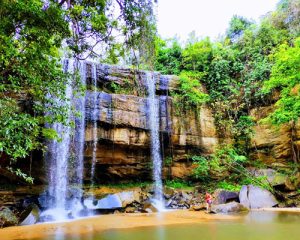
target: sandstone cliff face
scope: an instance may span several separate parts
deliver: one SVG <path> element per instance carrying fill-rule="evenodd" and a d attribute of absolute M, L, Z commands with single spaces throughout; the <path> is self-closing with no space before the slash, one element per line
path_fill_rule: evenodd
<path fill-rule="evenodd" d="M 145 72 L 107 65 L 97 65 L 97 92 L 88 91 L 86 95 L 86 102 L 85 161 L 88 166 L 91 162 L 93 151 L 93 121 L 97 121 L 96 175 L 98 181 L 136 179 L 144 180 L 151 179 L 151 173 L 150 138 L 148 116 L 148 105 L 146 95 Z M 152 73 L 156 81 L 157 96 L 159 100 L 160 116 L 160 135 L 162 151 L 164 162 L 164 177 L 186 178 L 191 174 L 192 164 L 187 155 L 196 154 L 209 154 L 213 152 L 218 142 L 214 121 L 211 110 L 204 106 L 198 109 L 181 112 L 176 111 L 173 101 L 169 94 L 170 90 L 175 90 L 178 85 L 178 78 L 174 76 L 165 76 L 158 73 Z M 87 67 L 88 85 L 91 74 L 91 67 Z M 96 107 L 96 120 L 92 115 Z M 117 90 L 112 89 L 112 83 Z M 96 105 L 93 103 L 96 97 Z"/>
<path fill-rule="evenodd" d="M 252 159 L 257 159 L 266 164 L 270 166 L 282 166 L 286 165 L 290 162 L 292 162 L 293 154 L 292 145 L 294 145 L 294 149 L 299 152 L 300 148 L 300 121 L 297 122 L 293 131 L 291 124 L 286 124 L 279 127 L 273 126 L 266 124 L 260 123 L 259 120 L 265 118 L 269 113 L 273 111 L 274 107 L 272 106 L 267 107 L 263 107 L 252 109 L 250 114 L 256 120 L 257 124 L 253 127 L 254 134 L 251 140 L 252 153 L 251 155 Z M 294 132 L 295 136 L 292 136 Z"/>

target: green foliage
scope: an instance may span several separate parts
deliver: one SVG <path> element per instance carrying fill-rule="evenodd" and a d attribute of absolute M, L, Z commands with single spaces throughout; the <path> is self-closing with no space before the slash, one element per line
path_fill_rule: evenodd
<path fill-rule="evenodd" d="M 156 55 L 155 66 L 155 70 L 160 72 L 163 74 L 170 74 L 179 75 L 181 70 L 182 58 L 182 50 L 180 45 L 176 39 L 168 40 L 165 41 L 159 38 L 156 38 Z"/>
<path fill-rule="evenodd" d="M 168 187 L 176 189 L 191 189 L 192 187 L 189 182 L 184 181 L 180 180 L 166 180 L 165 182 L 165 186 Z"/>
<path fill-rule="evenodd" d="M 42 1 L 32 0 L 25 3 L 21 1 L 2 1 L 0 12 L 1 17 L 0 32 L 0 158 L 3 153 L 14 162 L 19 158 L 23 158 L 27 156 L 29 152 L 42 146 L 40 137 L 43 133 L 48 136 L 47 132 L 42 126 L 47 122 L 66 122 L 66 105 L 62 104 L 58 105 L 53 98 L 55 97 L 63 101 L 66 100 L 64 96 L 67 80 L 58 61 L 58 49 L 61 45 L 61 41 L 69 34 L 68 28 L 65 24 L 64 16 L 62 11 L 55 3 L 50 2 L 47 10 L 43 10 L 43 5 Z M 44 116 L 47 105 L 47 111 L 52 114 Z M 51 92 L 52 98 L 48 97 Z"/>
<path fill-rule="evenodd" d="M 229 24 L 229 28 L 227 31 L 227 35 L 232 41 L 236 41 L 243 33 L 247 28 L 253 24 L 252 22 L 243 17 L 235 15 L 235 16 L 232 17 Z"/>
<path fill-rule="evenodd" d="M 172 157 L 169 156 L 164 158 L 164 162 L 165 166 L 171 166 L 173 161 Z"/>
<path fill-rule="evenodd" d="M 217 183 L 217 188 L 218 188 L 230 191 L 240 191 L 240 190 L 242 186 L 240 184 L 227 182 L 228 181 L 221 181 Z"/>
<path fill-rule="evenodd" d="M 114 183 L 103 185 L 104 184 L 98 185 L 94 185 L 93 187 L 94 189 L 100 187 L 100 188 L 104 186 L 106 187 L 120 189 L 125 190 L 123 189 L 135 188 L 139 187 L 142 188 L 151 186 L 152 183 L 151 182 L 147 182 L 138 181 L 134 182 L 130 182 L 118 183 Z M 90 189 L 90 185 L 86 187 Z"/>
<path fill-rule="evenodd" d="M 9 170 L 9 171 L 17 176 L 22 178 L 23 179 L 27 182 L 31 184 L 33 184 L 33 181 L 34 179 L 21 171 L 19 168 L 15 170 L 13 168 L 9 167 L 6 168 Z"/>
<path fill-rule="evenodd" d="M 196 168 L 194 168 L 193 173 L 194 177 L 197 179 L 205 180 L 208 177 L 210 168 L 210 164 L 207 158 L 206 158 L 202 156 L 192 156 L 191 158 L 193 162 L 196 166 Z"/>
<path fill-rule="evenodd" d="M 231 170 L 247 162 L 247 158 L 243 155 L 239 154 L 237 150 L 231 145 L 221 145 L 215 152 L 208 157 L 200 156 L 192 156 L 193 163 L 196 165 L 193 171 L 193 174 L 196 179 L 206 180 L 210 179 L 213 172 L 220 173 Z"/>
<path fill-rule="evenodd" d="M 268 182 L 266 176 L 258 177 L 254 176 L 250 171 L 245 168 L 245 165 L 249 164 L 248 159 L 243 155 L 239 154 L 237 150 L 230 145 L 223 145 L 215 151 L 215 153 L 208 157 L 198 156 L 193 156 L 192 159 L 195 166 L 193 173 L 193 177 L 205 183 L 210 183 L 213 179 L 214 183 L 214 188 L 220 188 L 232 191 L 239 191 L 242 185 L 250 185 L 248 184 L 256 185 L 269 190 L 273 192 L 273 189 Z M 214 175 L 219 176 L 214 180 Z"/>
<path fill-rule="evenodd" d="M 171 94 L 174 100 L 174 102 L 178 112 L 186 110 L 200 105 L 207 102 L 209 98 L 208 94 L 204 93 L 200 81 L 202 74 L 198 72 L 184 71 L 180 73 L 179 80 L 179 88 L 177 92 L 172 92 Z"/>
<path fill-rule="evenodd" d="M 196 106 L 204 103 L 208 101 L 209 100 L 209 96 L 203 92 L 202 85 L 201 87 L 200 81 L 202 74 L 197 72 L 188 72 L 184 71 L 180 74 L 179 78 L 180 88 L 180 95 L 183 99 L 187 105 L 192 105 Z"/>
<path fill-rule="evenodd" d="M 183 68 L 187 70 L 202 72 L 204 75 L 206 72 L 212 57 L 212 44 L 209 38 L 206 38 L 198 42 L 188 44 L 186 48 L 183 50 L 182 54 Z"/>
<path fill-rule="evenodd" d="M 0 152 L 4 152 L 11 157 L 11 160 L 16 161 L 16 159 L 26 157 L 31 150 L 35 149 L 40 146 L 40 144 L 37 138 L 39 134 L 39 130 L 38 123 L 37 119 L 29 115 L 30 114 L 19 113 L 13 109 L 10 109 L 10 113 L 6 115 L 1 112 L 0 117 Z M 0 101 L 1 107 L 3 106 L 1 103 L 3 101 Z"/>
<path fill-rule="evenodd" d="M 274 60 L 274 64 L 272 68 L 271 77 L 268 81 L 265 81 L 264 86 L 264 91 L 269 92 L 274 89 L 279 89 L 281 92 L 280 99 L 276 103 L 276 109 L 269 117 L 272 123 L 279 124 L 285 123 L 291 121 L 298 121 L 300 114 L 300 38 L 297 38 L 294 43 L 294 46 L 290 46 L 286 44 L 280 46 L 278 51 L 271 56 Z"/>

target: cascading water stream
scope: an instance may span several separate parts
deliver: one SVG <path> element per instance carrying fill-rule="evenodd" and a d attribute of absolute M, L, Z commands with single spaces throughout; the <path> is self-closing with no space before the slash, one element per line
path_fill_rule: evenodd
<path fill-rule="evenodd" d="M 75 117 L 75 124 L 74 145 L 75 147 L 73 151 L 75 158 L 75 162 L 73 162 L 72 167 L 75 170 L 72 175 L 72 180 L 69 184 L 73 186 L 72 191 L 72 200 L 70 203 L 70 209 L 72 213 L 73 217 L 78 216 L 80 211 L 83 209 L 82 202 L 83 193 L 82 189 L 83 179 L 83 170 L 84 166 L 83 162 L 84 158 L 85 129 L 85 90 L 84 93 L 79 96 L 74 98 L 74 103 L 76 112 L 79 113 L 79 116 Z M 79 70 L 81 87 L 85 89 L 86 83 L 86 62 L 77 62 L 77 69 Z"/>
<path fill-rule="evenodd" d="M 46 127 L 54 129 L 58 134 L 60 138 L 60 141 L 54 140 L 49 142 L 48 147 L 48 151 L 46 155 L 47 163 L 48 166 L 49 192 L 50 197 L 52 200 L 50 204 L 50 209 L 44 212 L 41 216 L 43 216 L 43 214 L 52 220 L 56 220 L 57 221 L 67 219 L 66 203 L 68 184 L 68 164 L 70 144 L 70 135 L 71 129 L 69 125 L 65 126 L 60 123 L 54 123 Z M 71 104 L 72 94 L 73 90 L 70 83 L 66 88 L 65 96 L 68 100 L 67 111 L 67 124 L 70 124 Z M 63 63 L 64 72 L 73 72 L 73 62 L 70 60 L 64 60 Z M 62 103 L 56 100 L 57 105 L 62 105 Z"/>
<path fill-rule="evenodd" d="M 153 164 L 154 191 L 154 195 L 153 202 L 158 209 L 159 210 L 163 210 L 164 208 L 163 190 L 162 177 L 162 162 L 160 146 L 159 135 L 159 100 L 154 96 L 156 96 L 155 92 L 156 88 L 156 81 L 151 72 L 146 72 L 146 81 L 148 92 L 148 96 L 147 100 L 148 104 L 148 119 L 151 136 L 151 153 Z"/>
<path fill-rule="evenodd" d="M 96 64 L 93 64 L 92 67 L 92 77 L 93 85 L 92 104 L 93 104 L 92 117 L 93 126 L 92 131 L 92 140 L 93 148 L 92 153 L 92 157 L 91 174 L 90 172 L 91 178 L 91 187 L 95 186 L 94 185 L 95 177 L 95 169 L 96 159 L 97 141 L 98 143 L 97 134 L 97 113 L 98 115 L 97 106 L 97 91 Z"/>
<path fill-rule="evenodd" d="M 46 221 L 61 221 L 80 216 L 79 212 L 84 208 L 81 203 L 82 199 L 83 165 L 84 138 L 85 126 L 85 95 L 78 98 L 73 98 L 72 83 L 67 84 L 65 96 L 68 100 L 67 110 L 67 125 L 65 126 L 60 123 L 55 123 L 49 126 L 57 132 L 60 138 L 60 141 L 56 140 L 50 141 L 48 145 L 48 151 L 46 155 L 46 160 L 48 167 L 48 175 L 49 187 L 48 191 L 50 196 L 51 201 L 48 205 L 48 210 L 44 211 L 41 216 Z M 63 63 L 64 71 L 74 75 L 75 71 L 74 69 L 78 69 L 79 63 L 75 62 L 70 59 L 66 59 Z M 80 71 L 81 83 L 85 86 L 86 76 L 86 63 L 81 63 Z M 75 118 L 75 126 L 74 143 L 71 145 L 71 128 L 69 125 L 72 118 Z M 74 104 L 76 110 L 82 114 L 78 117 L 72 117 L 71 110 Z M 57 100 L 57 104 L 64 104 Z M 75 158 L 72 160 L 72 155 Z"/>

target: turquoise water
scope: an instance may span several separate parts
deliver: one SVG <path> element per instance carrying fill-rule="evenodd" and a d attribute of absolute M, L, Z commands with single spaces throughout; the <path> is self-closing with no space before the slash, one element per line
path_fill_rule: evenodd
<path fill-rule="evenodd" d="M 66 236 L 62 233 L 57 234 L 57 236 L 49 238 L 43 238 L 49 240 L 84 240 L 148 240 L 214 240 L 249 240 L 300 240 L 300 213 L 286 213 L 264 212 L 251 212 L 246 216 L 239 220 L 223 221 L 214 221 L 203 223 L 183 225 L 176 225 L 138 228 L 130 229 L 110 230 L 100 233 L 91 232 L 90 234 L 82 236 Z"/>

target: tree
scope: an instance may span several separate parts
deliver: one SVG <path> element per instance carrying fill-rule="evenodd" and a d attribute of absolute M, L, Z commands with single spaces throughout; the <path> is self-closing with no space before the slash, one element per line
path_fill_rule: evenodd
<path fill-rule="evenodd" d="M 61 50 L 63 46 L 69 50 L 71 56 L 78 60 L 90 57 L 101 56 L 97 50 L 98 45 L 104 45 L 111 49 L 115 46 L 113 33 L 117 32 L 122 34 L 125 42 L 124 46 L 140 49 L 149 44 L 148 49 L 144 47 L 144 54 L 150 56 L 153 42 L 149 40 L 155 34 L 154 20 L 152 12 L 152 0 L 136 0 L 132 1 L 122 0 L 109 1 L 103 0 L 50 0 L 46 1 L 38 0 L 18 1 L 0 0 L 0 125 L 0 159 L 8 158 L 8 165 L 14 164 L 18 159 L 24 159 L 32 150 L 44 148 L 44 138 L 56 138 L 57 134 L 53 130 L 44 128 L 46 123 L 60 122 L 67 125 L 68 100 L 65 95 L 66 86 L 72 84 L 78 84 L 69 77 L 69 73 L 64 73 L 61 64 Z M 119 13 L 116 17 L 113 11 L 113 3 L 119 7 Z M 137 45 L 138 39 L 147 40 L 147 44 L 142 41 Z M 2 160 L 1 167 L 5 167 Z"/>
<path fill-rule="evenodd" d="M 159 71 L 163 74 L 172 74 L 179 75 L 181 70 L 182 60 L 182 49 L 180 45 L 176 39 L 172 39 L 168 40 L 165 41 L 157 37 L 156 42 L 156 53 L 155 70 Z"/>
<path fill-rule="evenodd" d="M 209 38 L 208 37 L 201 40 L 200 41 L 193 43 L 189 43 L 182 53 L 183 61 L 183 65 L 184 69 L 189 70 L 203 72 L 207 71 L 207 68 L 211 60 L 212 54 L 212 44 Z"/>
<path fill-rule="evenodd" d="M 229 23 L 229 27 L 226 33 L 228 38 L 233 42 L 237 41 L 242 35 L 245 30 L 251 26 L 254 23 L 245 18 L 240 16 L 234 15 L 231 19 Z"/>
<path fill-rule="evenodd" d="M 152 0 L 115 0 L 111 1 L 103 0 L 58 0 L 59 4 L 65 11 L 65 19 L 70 23 L 72 32 L 71 37 L 67 39 L 68 47 L 72 50 L 73 56 L 78 59 L 86 59 L 90 57 L 99 57 L 101 58 L 109 52 L 113 56 L 116 51 L 120 53 L 124 53 L 124 49 L 120 50 L 119 38 L 126 49 L 131 48 L 135 51 L 139 51 L 138 55 L 141 62 L 149 61 L 149 59 L 153 61 L 154 49 L 154 38 L 156 31 L 154 18 L 152 9 L 154 4 Z M 101 47 L 102 51 L 99 51 Z"/>
<path fill-rule="evenodd" d="M 286 123 L 292 121 L 297 121 L 300 116 L 300 49 L 300 38 L 297 38 L 294 42 L 294 46 L 289 46 L 287 43 L 283 44 L 279 47 L 279 51 L 273 54 L 272 57 L 274 60 L 274 64 L 272 68 L 271 75 L 270 79 L 264 83 L 264 91 L 269 92 L 275 89 L 279 89 L 281 93 L 280 98 L 275 104 L 276 110 L 268 118 L 275 124 L 281 124 Z"/>

